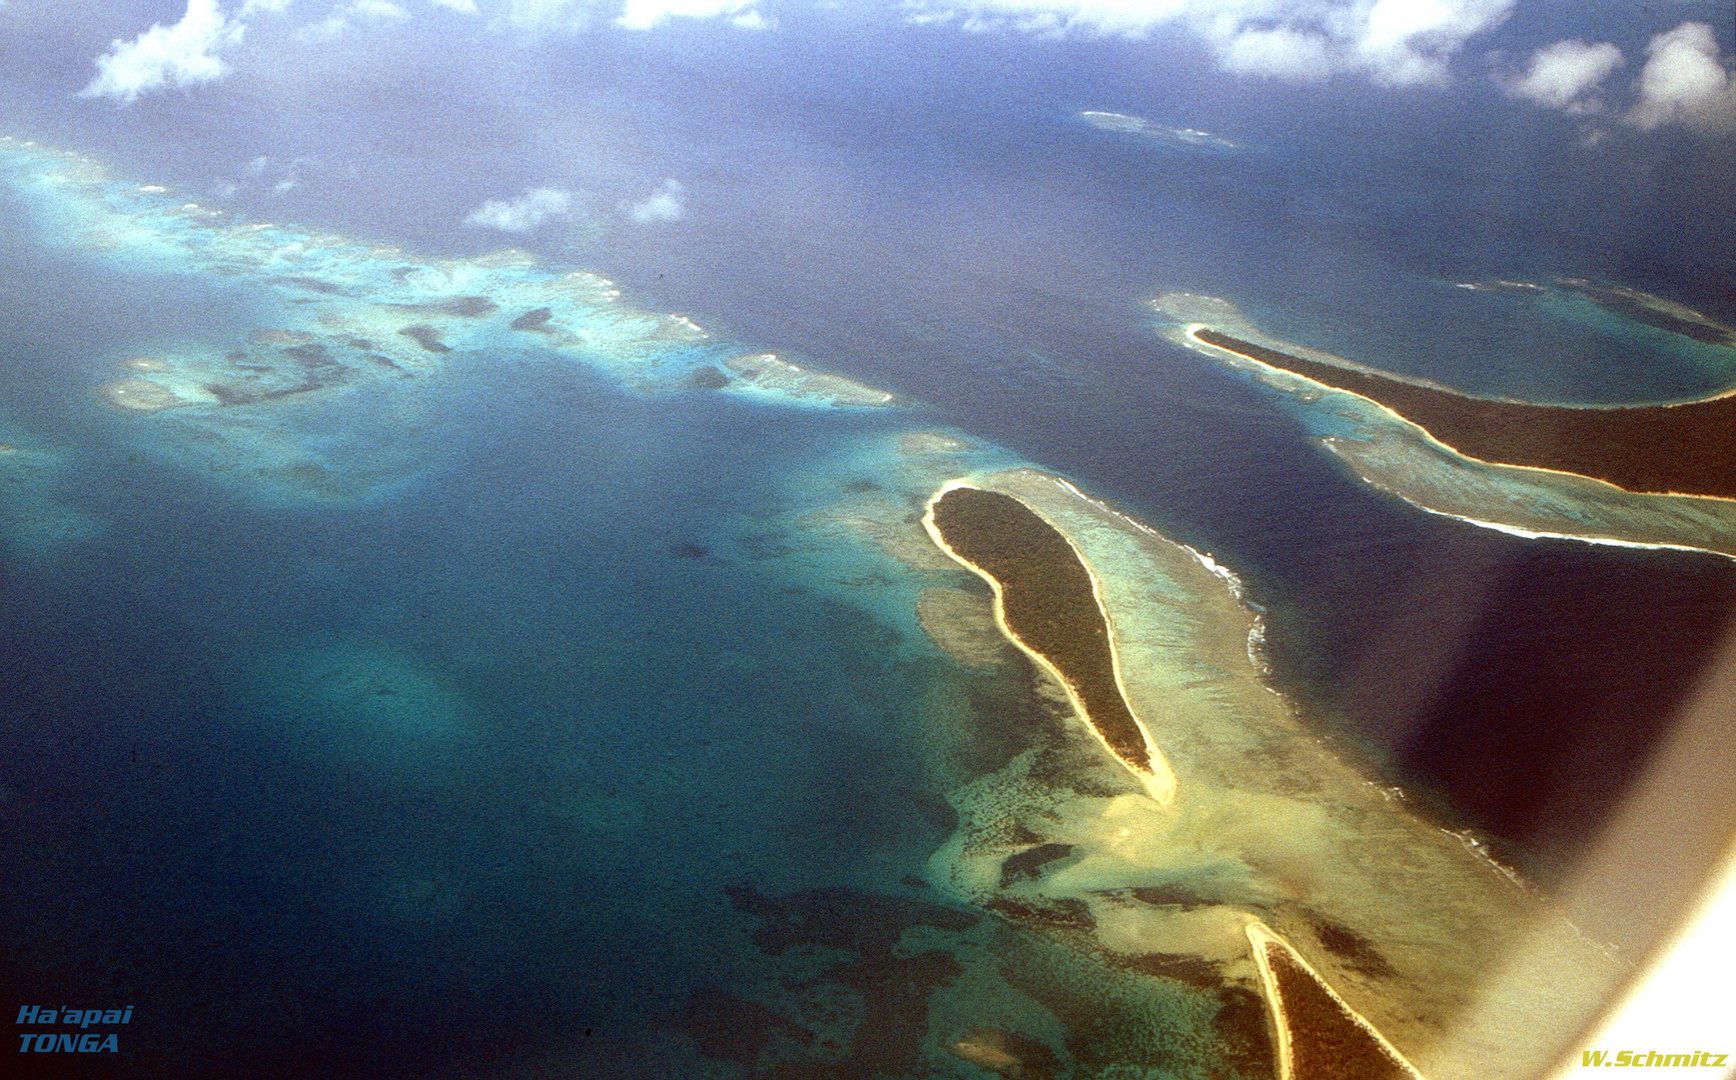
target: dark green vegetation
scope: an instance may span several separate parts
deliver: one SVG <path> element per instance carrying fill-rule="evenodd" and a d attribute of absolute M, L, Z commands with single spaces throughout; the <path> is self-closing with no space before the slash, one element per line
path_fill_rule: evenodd
<path fill-rule="evenodd" d="M 1384 405 L 1464 455 L 1491 463 L 1543 468 L 1597 478 L 1634 492 L 1686 494 L 1736 498 L 1736 396 L 1681 404 L 1622 407 L 1580 407 L 1530 404 L 1470 397 L 1442 389 L 1301 358 L 1205 328 L 1195 334 L 1200 340 L 1337 389 L 1352 392 Z"/>
<path fill-rule="evenodd" d="M 1290 1035 L 1291 1075 L 1295 1080 L 1404 1080 L 1408 1075 L 1324 988 L 1315 977 L 1298 965 L 1285 949 L 1271 944 L 1264 946 Z"/>
<path fill-rule="evenodd" d="M 1063 536 L 1021 501 L 1003 494 L 966 487 L 950 489 L 933 504 L 933 521 L 950 549 L 1000 583 L 1005 624 L 1025 644 L 1053 665 L 1072 688 L 1092 724 L 1124 762 L 1149 773 L 1151 760 L 1145 740 L 1118 687 L 1107 621 L 1095 597 L 1089 572 Z"/>

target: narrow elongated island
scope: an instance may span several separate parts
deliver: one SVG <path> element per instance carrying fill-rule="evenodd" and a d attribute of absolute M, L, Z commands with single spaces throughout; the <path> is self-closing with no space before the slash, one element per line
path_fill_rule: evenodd
<path fill-rule="evenodd" d="M 1226 1075 L 1303 1080 L 1530 1080 L 1555 1061 L 1624 974 L 1616 960 L 1457 834 L 1410 811 L 1401 799 L 1333 756 L 1293 703 L 1271 691 L 1257 651 L 1264 629 L 1231 571 L 1052 475 L 1020 468 L 949 479 L 925 500 L 924 529 L 946 555 L 991 586 L 977 613 L 1048 676 L 1026 691 L 1071 708 L 1038 714 L 1007 707 L 1010 697 L 935 712 L 960 726 L 946 732 L 940 759 L 961 770 L 946 797 L 959 816 L 952 838 L 930 858 L 928 881 L 950 899 L 988 911 L 1020 932 L 1092 958 L 1090 972 L 1065 965 L 1019 989 L 1056 1010 L 1069 1053 L 1092 1056 L 1099 1037 L 1114 1040 L 1099 1061 L 1134 1062 L 1159 1053 L 1131 1012 L 1112 1024 L 1067 1000 L 1062 985 L 1137 1001 L 1141 1018 L 1175 1006 L 1209 1016 Z M 981 645 L 958 628 L 935 638 L 980 680 L 1031 682 L 1005 667 L 983 669 Z M 969 1060 L 1003 1062 L 1000 1045 L 963 1038 Z M 931 608 L 928 626 L 966 615 L 963 598 L 951 613 Z M 959 749 L 986 737 L 998 748 L 987 759 Z M 1143 773 L 1128 742 L 1139 733 L 1152 770 Z M 961 1034 L 985 1023 L 974 1013 L 957 1020 Z"/>
<path fill-rule="evenodd" d="M 1126 701 L 1110 626 L 1097 594 L 1095 578 L 1067 538 L 1023 501 L 1005 494 L 955 482 L 942 488 L 929 503 L 924 524 L 944 551 L 988 582 L 996 595 L 997 620 L 1012 641 L 1058 677 L 1081 716 L 1117 758 L 1133 771 L 1160 802 L 1167 802 L 1174 794 L 1174 776 Z"/>
<path fill-rule="evenodd" d="M 1189 332 L 1197 341 L 1374 401 L 1428 432 L 1431 437 L 1461 454 L 1487 462 L 1571 473 L 1601 480 L 1635 493 L 1696 495 L 1736 500 L 1736 394 L 1680 403 L 1630 406 L 1572 406 L 1528 403 L 1471 396 L 1427 384 L 1305 358 L 1203 326 Z"/>
<path fill-rule="evenodd" d="M 1265 332 L 1225 299 L 1174 291 L 1153 299 L 1160 335 L 1210 357 L 1285 395 L 1287 407 L 1326 451 L 1346 465 L 1360 481 L 1429 512 L 1522 537 L 1571 539 L 1596 544 L 1705 551 L 1736 559 L 1736 390 L 1685 401 L 1615 405 L 1551 404 L 1478 396 L 1420 379 L 1398 376 Z M 1529 291 L 1528 282 L 1493 282 L 1472 291 Z M 1647 335 L 1646 324 L 1630 318 L 1626 331 Z"/>

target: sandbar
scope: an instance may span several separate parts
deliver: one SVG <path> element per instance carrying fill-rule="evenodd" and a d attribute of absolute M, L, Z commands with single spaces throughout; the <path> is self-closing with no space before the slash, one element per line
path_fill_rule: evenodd
<path fill-rule="evenodd" d="M 945 553 L 988 582 L 994 592 L 996 623 L 1007 638 L 1056 676 L 1083 720 L 1117 759 L 1142 780 L 1150 794 L 1162 804 L 1174 798 L 1174 775 L 1127 702 L 1110 624 L 1103 608 L 1096 579 L 1069 540 L 1022 499 L 954 480 L 928 501 L 923 525 Z"/>
<path fill-rule="evenodd" d="M 110 403 L 121 408 L 138 412 L 154 412 L 190 403 L 171 390 L 155 382 L 138 378 L 129 378 L 111 383 L 104 387 L 104 394 Z"/>
<path fill-rule="evenodd" d="M 1431 438 L 1459 454 L 1488 463 L 1542 469 L 1600 480 L 1631 492 L 1736 499 L 1736 393 L 1687 402 L 1628 406 L 1580 406 L 1536 404 L 1474 396 L 1365 369 L 1330 364 L 1259 344 L 1198 324 L 1187 331 L 1192 340 L 1369 400 L 1427 432 Z"/>
<path fill-rule="evenodd" d="M 839 375 L 809 370 L 779 358 L 772 353 L 737 356 L 724 362 L 724 366 L 736 376 L 734 383 L 799 399 L 836 406 L 887 406 L 897 403 L 897 396 Z"/>
<path fill-rule="evenodd" d="M 1197 129 L 1160 124 L 1142 117 L 1106 111 L 1088 110 L 1080 112 L 1080 118 L 1093 127 L 1122 134 L 1196 147 L 1223 150 L 1241 149 L 1241 144 L 1213 133 Z"/>

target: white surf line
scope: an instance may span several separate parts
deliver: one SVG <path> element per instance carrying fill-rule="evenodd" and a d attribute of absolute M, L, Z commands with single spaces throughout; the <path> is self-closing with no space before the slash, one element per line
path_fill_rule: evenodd
<path fill-rule="evenodd" d="M 1152 799 L 1160 805 L 1167 806 L 1175 799 L 1177 781 L 1174 772 L 1145 724 L 1132 707 L 1123 681 L 1119 653 L 1115 645 L 1113 623 L 1103 602 L 1101 584 L 1083 554 L 1065 532 L 1022 499 L 1016 500 L 1055 530 L 1074 552 L 1092 584 L 1094 602 L 1105 623 L 1116 688 L 1144 741 L 1150 764 L 1149 771 L 1137 767 L 1122 757 L 1098 728 L 1071 683 L 1048 658 L 1021 639 L 1006 622 L 1004 593 L 1000 582 L 994 576 L 963 557 L 948 544 L 934 521 L 935 506 L 944 495 L 953 490 L 963 488 L 988 492 L 1010 498 L 1015 496 L 961 478 L 947 481 L 926 503 L 922 522 L 931 539 L 952 559 L 987 583 L 993 592 L 995 623 L 1004 636 L 1054 678 L 1062 687 L 1070 703 L 1085 725 L 1115 760 L 1123 764 L 1142 784 Z"/>
<path fill-rule="evenodd" d="M 1708 554 L 1736 561 L 1736 553 L 1698 545 L 1632 541 L 1594 535 L 1532 530 L 1437 509 L 1421 502 L 1409 495 L 1377 481 L 1356 470 L 1359 479 L 1375 489 L 1389 494 L 1426 513 L 1526 539 L 1558 539 L 1594 545 L 1647 550 L 1665 550 Z M 1348 459 L 1335 453 L 1340 459 L 1350 463 Z"/>
<path fill-rule="evenodd" d="M 1254 670 L 1263 677 L 1271 676 L 1271 666 L 1263 656 L 1266 627 L 1262 612 L 1248 599 L 1249 593 L 1243 580 L 1233 571 L 1216 561 L 1212 556 L 1189 545 L 1172 539 L 1105 502 L 1085 493 L 1070 481 L 1057 476 L 1041 474 L 1048 480 L 1084 502 L 1113 517 L 1125 525 L 1161 543 L 1178 546 L 1189 553 L 1207 571 L 1225 583 L 1232 597 L 1252 618 L 1247 637 L 1247 656 Z M 1099 595 L 1099 607 L 1105 607 Z M 1119 659 L 1117 655 L 1117 671 L 1119 675 Z M 1095 587 L 1096 579 L 1093 573 L 1092 578 Z M 1114 621 L 1109 619 L 1112 631 Z"/>
<path fill-rule="evenodd" d="M 1605 486 L 1628 496 L 1693 498 L 1716 502 L 1736 502 L 1736 498 L 1692 492 L 1658 491 L 1635 491 L 1598 477 L 1567 470 L 1497 461 L 1477 457 L 1442 441 L 1420 424 L 1402 415 L 1383 403 L 1355 391 L 1321 382 L 1306 375 L 1277 366 L 1225 347 L 1214 345 L 1197 337 L 1198 330 L 1224 332 L 1204 323 L 1189 323 L 1184 336 L 1198 351 L 1233 357 L 1238 361 L 1305 382 L 1329 392 L 1344 394 L 1366 402 L 1395 420 L 1419 433 L 1431 444 L 1459 458 L 1498 468 L 1569 477 Z M 1594 411 L 1610 411 L 1633 408 L 1665 408 L 1703 403 L 1736 395 L 1735 389 L 1711 397 L 1684 402 L 1623 406 L 1540 405 L 1507 399 L 1479 399 L 1424 380 L 1404 379 L 1385 372 L 1343 361 L 1340 357 L 1337 362 L 1316 359 L 1318 363 L 1472 400 L 1485 400 L 1514 405 Z M 1298 352 L 1311 351 L 1287 342 L 1279 343 Z M 1265 345 L 1275 351 L 1285 351 L 1277 345 Z"/>
<path fill-rule="evenodd" d="M 1641 498 L 1686 498 L 1720 502 L 1736 502 L 1731 498 L 1695 493 L 1661 492 L 1636 492 L 1594 476 L 1549 468 L 1494 461 L 1476 457 L 1439 440 L 1425 428 L 1382 403 L 1353 391 L 1322 383 L 1307 376 L 1207 342 L 1195 336 L 1198 330 L 1215 329 L 1204 323 L 1190 323 L 1184 332 L 1187 340 L 1197 351 L 1233 357 L 1238 361 L 1308 383 L 1328 392 L 1342 393 L 1365 402 L 1421 436 L 1428 443 L 1460 459 L 1494 468 L 1553 476 L 1564 476 L 1606 487 L 1625 496 Z M 1527 539 L 1559 539 L 1609 546 L 1653 550 L 1671 550 L 1706 553 L 1736 560 L 1736 554 L 1698 545 L 1640 542 L 1595 535 L 1531 530 L 1435 509 L 1357 470 L 1358 479 L 1376 489 L 1392 495 L 1426 512 Z M 1344 461 L 1350 460 L 1333 449 L 1331 436 L 1320 440 L 1327 450 Z M 1346 370 L 1360 371 L 1389 378 L 1393 376 L 1346 364 Z M 1432 384 L 1416 382 L 1420 386 L 1447 391 Z"/>

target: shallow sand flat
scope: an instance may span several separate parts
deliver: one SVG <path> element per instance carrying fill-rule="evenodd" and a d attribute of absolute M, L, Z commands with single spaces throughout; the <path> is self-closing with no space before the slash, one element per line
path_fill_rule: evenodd
<path fill-rule="evenodd" d="M 1166 294 L 1153 302 L 1155 309 L 1176 322 L 1164 328 L 1164 336 L 1250 374 L 1266 385 L 1291 395 L 1304 409 L 1302 415 L 1328 451 L 1347 463 L 1359 479 L 1425 510 L 1517 535 L 1554 537 L 1637 546 L 1700 550 L 1736 557 L 1736 500 L 1700 495 L 1660 494 L 1631 491 L 1599 479 L 1563 470 L 1483 461 L 1445 444 L 1422 427 L 1377 401 L 1200 340 L 1195 331 L 1206 327 L 1263 347 L 1349 372 L 1387 379 L 1383 373 L 1323 352 L 1271 337 L 1251 325 L 1229 301 L 1190 294 Z M 1726 397 L 1707 401 L 1736 409 L 1736 401 Z M 1419 380 L 1407 380 L 1411 385 L 1451 392 Z M 1627 410 L 1587 409 L 1587 413 L 1613 413 Z"/>
<path fill-rule="evenodd" d="M 934 587 L 923 590 L 918 600 L 917 615 L 919 625 L 943 650 L 963 664 L 972 667 L 995 667 L 1007 662 L 1008 641 L 995 623 L 992 599 L 956 588 Z"/>
<path fill-rule="evenodd" d="M 1533 1075 L 1554 1060 L 1622 975 L 1622 967 L 1456 836 L 1417 818 L 1402 803 L 1331 756 L 1263 682 L 1248 647 L 1256 620 L 1236 598 L 1234 581 L 1199 557 L 1052 477 L 1022 469 L 970 478 L 971 484 L 1019 497 L 1061 530 L 1090 563 L 1115 628 L 1126 692 L 1177 776 L 1174 803 L 1158 806 L 1092 741 L 1075 737 L 1067 747 L 1037 747 L 953 793 L 961 829 L 931 864 L 931 878 L 963 899 L 1091 942 L 1143 971 L 1189 973 L 1250 987 L 1261 985 L 1245 931 L 1257 919 L 1289 942 L 1342 998 L 1431 1080 L 1480 1080 Z M 1068 855 L 1011 879 L 1008 858 L 1046 845 L 1066 846 Z M 1523 972 L 1504 973 L 1502 957 L 1522 943 L 1547 959 Z"/>
<path fill-rule="evenodd" d="M 93 358 L 98 394 L 137 419 L 128 434 L 144 452 L 188 466 L 264 502 L 351 501 L 389 493 L 416 479 L 443 448 L 420 435 L 426 415 L 451 403 L 453 360 L 489 352 L 510 363 L 529 348 L 598 370 L 623 389 L 644 394 L 687 391 L 696 365 L 709 365 L 705 331 L 684 316 L 635 310 L 608 281 L 593 274 L 545 269 L 524 252 L 510 251 L 470 259 L 435 260 L 269 223 L 236 222 L 158 187 L 119 184 L 88 158 L 0 136 L 0 175 L 33 217 L 42 243 L 75 249 L 125 272 L 202 275 L 248 291 L 262 324 L 162 348 L 162 343 L 133 342 L 125 355 Z M 835 377 L 803 373 L 810 392 L 856 403 L 884 404 L 892 397 Z M 769 385 L 758 396 L 784 406 L 819 401 Z"/>
<path fill-rule="evenodd" d="M 730 392 L 782 395 L 800 401 L 830 406 L 884 406 L 896 404 L 896 396 L 839 375 L 807 370 L 768 353 L 739 356 L 726 361 L 724 366 L 737 376 L 725 389 Z"/>
<path fill-rule="evenodd" d="M 1666 298 L 1629 287 L 1600 285 L 1585 279 L 1557 277 L 1554 283 L 1618 314 L 1655 327 L 1709 344 L 1736 348 L 1736 329 L 1708 317 L 1696 310 Z"/>
<path fill-rule="evenodd" d="M 1704 551 L 1736 559 L 1736 501 L 1688 496 L 1638 496 L 1602 482 L 1566 474 L 1489 464 L 1448 452 L 1407 427 L 1391 426 L 1356 439 L 1326 436 L 1320 442 L 1366 483 L 1424 510 L 1511 534 L 1533 538 L 1552 537 L 1619 546 Z"/>
<path fill-rule="evenodd" d="M 1160 124 L 1142 117 L 1112 112 L 1088 110 L 1078 114 L 1083 121 L 1098 129 L 1157 141 L 1213 150 L 1239 150 L 1242 144 L 1206 131 Z"/>
<path fill-rule="evenodd" d="M 995 596 L 995 622 L 1006 637 L 1058 680 L 1076 711 L 1112 754 L 1138 778 L 1153 799 L 1166 804 L 1173 796 L 1175 778 L 1142 721 L 1126 699 L 1111 621 L 1098 598 L 1098 583 L 1080 554 L 1054 526 L 1018 498 L 955 481 L 944 486 L 928 503 L 923 523 L 937 545 L 989 584 Z"/>

